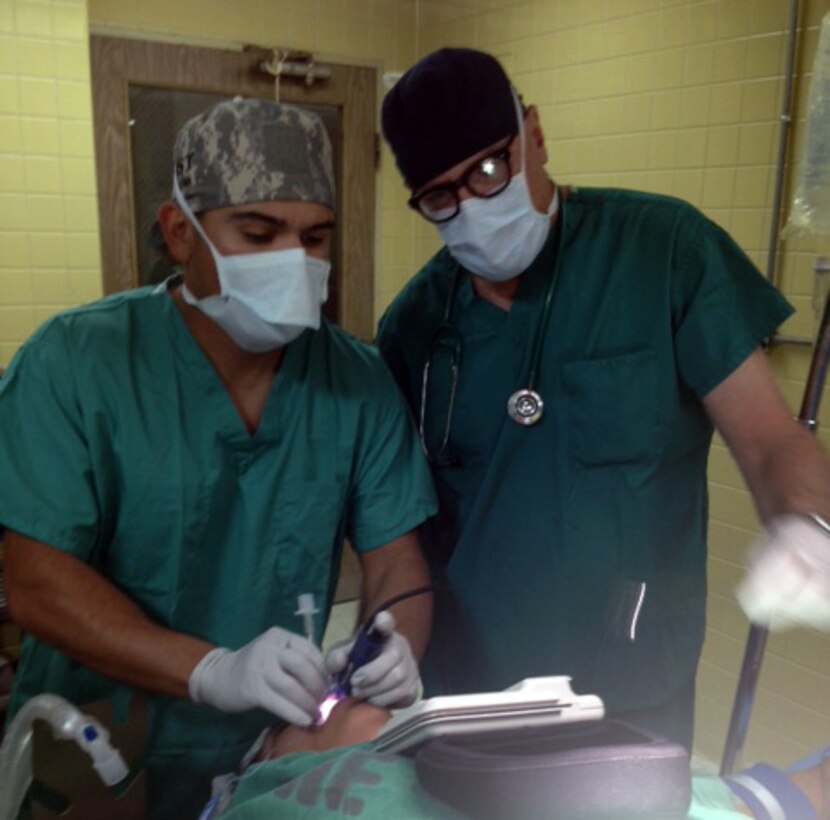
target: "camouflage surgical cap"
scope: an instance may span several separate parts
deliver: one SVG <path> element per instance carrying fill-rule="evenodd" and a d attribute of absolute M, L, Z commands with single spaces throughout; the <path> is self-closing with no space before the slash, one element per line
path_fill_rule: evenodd
<path fill-rule="evenodd" d="M 265 100 L 237 98 L 219 103 L 188 121 L 179 132 L 174 149 L 175 171 L 181 192 L 194 212 L 234 205 L 277 200 L 318 202 L 335 209 L 335 189 L 331 144 L 324 125 L 318 116 L 302 108 Z"/>

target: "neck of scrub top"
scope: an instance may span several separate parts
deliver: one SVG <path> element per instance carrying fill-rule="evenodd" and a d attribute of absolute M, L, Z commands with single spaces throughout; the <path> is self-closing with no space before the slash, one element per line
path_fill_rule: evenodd
<path fill-rule="evenodd" d="M 556 186 L 554 190 L 555 208 L 559 224 L 553 223 L 552 228 L 556 226 L 556 238 L 549 237 L 548 242 L 555 241 L 555 254 L 550 277 L 542 298 L 540 320 L 533 344 L 533 352 L 531 358 L 531 367 L 527 383 L 530 390 L 535 388 L 541 360 L 543 340 L 547 332 L 556 282 L 558 277 L 558 268 L 562 254 L 565 238 L 565 202 L 569 189 Z M 444 312 L 443 325 L 450 326 L 452 319 L 453 305 L 456 297 L 459 280 L 462 270 L 461 266 L 456 263 L 453 278 Z M 515 282 L 517 287 L 522 275 L 506 282 Z M 482 279 L 471 274 L 474 289 L 476 279 Z M 562 190 L 561 199 L 558 193 Z M 505 309 L 509 311 L 509 306 Z"/>
<path fill-rule="evenodd" d="M 237 411 L 251 433 L 257 427 L 275 376 L 281 367 L 285 356 L 286 346 L 263 352 L 252 352 L 245 350 L 233 342 L 222 329 L 200 311 L 186 302 L 182 294 L 183 279 L 179 276 L 171 282 L 170 294 L 188 333 L 216 372 Z"/>

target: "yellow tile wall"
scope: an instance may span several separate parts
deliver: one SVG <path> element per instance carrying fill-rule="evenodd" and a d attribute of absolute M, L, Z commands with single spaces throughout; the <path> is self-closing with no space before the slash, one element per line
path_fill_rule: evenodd
<path fill-rule="evenodd" d="M 417 2 L 413 0 L 240 0 L 232 4 L 219 0 L 181 0 L 174 4 L 160 0 L 132 3 L 119 0 L 0 0 L 0 367 L 7 365 L 19 345 L 41 321 L 62 308 L 101 296 L 88 47 L 88 32 L 227 47 L 251 43 L 311 50 L 323 58 L 378 67 L 378 73 L 405 69 L 417 56 Z M 415 225 L 402 220 L 404 198 L 391 157 L 385 152 L 378 184 L 377 258 L 388 262 L 388 275 L 379 270 L 376 291 L 379 305 L 387 303 L 419 259 Z"/>
<path fill-rule="evenodd" d="M 726 228 L 763 270 L 766 263 L 786 47 L 788 3 L 772 0 L 493 0 L 489 3 L 422 1 L 420 47 L 422 54 L 446 44 L 488 49 L 502 60 L 525 99 L 538 105 L 546 135 L 552 175 L 564 183 L 640 188 L 687 198 Z M 759 530 L 756 515 L 739 473 L 721 441 L 713 447 L 710 470 L 711 505 L 708 630 L 699 678 L 696 751 L 702 758 L 717 761 L 721 754 L 748 625 L 733 598 L 746 548 Z M 830 739 L 830 638 L 801 630 L 770 638 L 746 749 L 746 758 L 785 763 Z M 788 240 L 776 280 L 799 311 L 782 332 L 812 338 L 817 324 L 811 305 L 814 257 L 828 250 L 813 242 Z M 797 152 L 802 136 L 807 94 L 821 17 L 830 11 L 830 2 L 803 1 L 797 68 L 798 80 L 793 141 Z M 810 355 L 805 347 L 781 347 L 774 350 L 769 359 L 780 385 L 794 412 L 798 411 Z M 825 400 L 820 416 L 825 426 L 830 422 L 830 407 Z"/>
<path fill-rule="evenodd" d="M 17 347 L 42 320 L 62 308 L 98 297 L 101 293 L 87 35 L 87 9 L 85 0 L 40 1 L 36 0 L 0 0 L 0 368 L 8 363 Z"/>

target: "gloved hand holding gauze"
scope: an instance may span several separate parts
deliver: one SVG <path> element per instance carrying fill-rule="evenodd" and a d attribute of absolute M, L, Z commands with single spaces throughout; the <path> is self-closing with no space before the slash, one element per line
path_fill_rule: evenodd
<path fill-rule="evenodd" d="M 351 678 L 351 691 L 353 696 L 379 707 L 401 707 L 409 705 L 416 699 L 419 681 L 418 666 L 407 639 L 395 630 L 395 618 L 388 611 L 382 611 L 374 617 L 373 628 L 387 636 L 382 650 L 375 659 L 356 670 Z M 351 639 L 332 646 L 326 657 L 326 666 L 333 675 L 342 671 L 347 665 L 355 639 Z"/>
<path fill-rule="evenodd" d="M 811 516 L 788 514 L 774 519 L 757 542 L 750 555 L 748 569 L 736 592 L 740 604 L 750 620 L 773 631 L 796 627 L 810 627 L 830 631 L 830 532 Z"/>
<path fill-rule="evenodd" d="M 206 654 L 193 670 L 188 683 L 189 693 L 194 702 L 208 704 L 228 713 L 242 712 L 255 708 L 262 708 L 295 725 L 308 727 L 312 722 L 326 687 L 325 669 L 322 655 L 316 646 L 306 638 L 274 626 L 237 651 L 219 647 Z"/>

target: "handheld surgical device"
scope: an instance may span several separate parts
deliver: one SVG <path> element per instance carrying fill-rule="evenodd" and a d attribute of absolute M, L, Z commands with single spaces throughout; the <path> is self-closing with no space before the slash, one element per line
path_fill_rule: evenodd
<path fill-rule="evenodd" d="M 332 681 L 320 706 L 316 725 L 324 724 L 335 705 L 344 698 L 350 695 L 352 690 L 351 683 L 354 673 L 359 669 L 375 660 L 381 653 L 390 635 L 377 626 L 377 616 L 398 602 L 435 590 L 431 585 L 416 588 L 393 597 L 382 603 L 363 623 L 356 632 L 343 669 L 333 675 Z"/>
<path fill-rule="evenodd" d="M 358 669 L 374 660 L 381 652 L 389 636 L 376 627 L 374 615 L 359 628 L 343 669 L 334 674 L 323 701 L 320 705 L 316 722 L 318 726 L 325 723 L 334 707 L 337 703 L 351 694 L 351 678 Z"/>
<path fill-rule="evenodd" d="M 351 694 L 351 681 L 355 672 L 378 657 L 390 636 L 377 628 L 375 615 L 359 628 L 344 668 L 334 676 L 334 680 L 330 692 L 340 699 Z"/>

